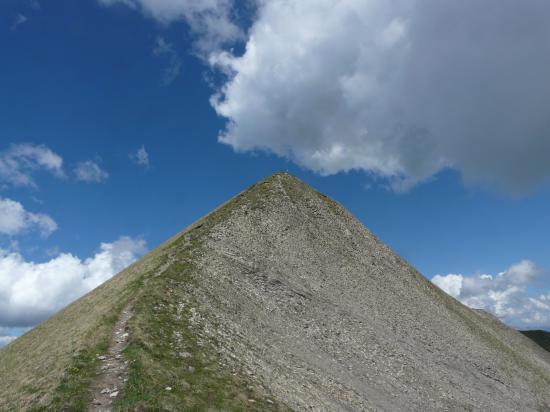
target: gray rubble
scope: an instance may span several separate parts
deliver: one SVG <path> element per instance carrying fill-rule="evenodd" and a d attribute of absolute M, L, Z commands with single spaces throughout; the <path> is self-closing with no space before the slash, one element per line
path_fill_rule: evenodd
<path fill-rule="evenodd" d="M 298 410 L 333 411 L 385 410 L 448 411 L 472 410 L 495 411 L 523 411 L 550 410 L 550 355 L 523 336 L 487 314 L 469 309 L 441 291 L 395 254 L 341 206 L 287 174 L 277 174 L 239 196 L 223 209 L 223 217 L 210 224 L 202 236 L 200 253 L 195 257 L 197 268 L 189 293 L 198 306 L 192 309 L 192 322 L 200 339 L 218 342 L 217 349 L 226 368 L 245 373 L 291 408 Z"/>

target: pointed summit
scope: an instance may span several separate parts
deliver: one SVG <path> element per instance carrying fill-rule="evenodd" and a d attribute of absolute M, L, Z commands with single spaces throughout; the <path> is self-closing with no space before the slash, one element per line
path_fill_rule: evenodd
<path fill-rule="evenodd" d="M 122 409 L 185 410 L 191 409 L 290 410 L 548 410 L 550 406 L 550 356 L 525 337 L 482 312 L 471 310 L 439 290 L 389 249 L 343 207 L 287 173 L 276 173 L 242 192 L 97 289 L 0 351 L 0 409 L 46 408 L 79 410 L 112 407 Z"/>

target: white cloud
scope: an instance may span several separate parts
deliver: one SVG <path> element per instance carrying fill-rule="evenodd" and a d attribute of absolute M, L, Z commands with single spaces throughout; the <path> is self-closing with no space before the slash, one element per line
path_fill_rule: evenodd
<path fill-rule="evenodd" d="M 8 344 L 14 340 L 19 336 L 28 331 L 31 328 L 17 328 L 1 327 L 0 325 L 0 348 Z"/>
<path fill-rule="evenodd" d="M 8 344 L 17 338 L 14 336 L 0 336 L 0 348 Z"/>
<path fill-rule="evenodd" d="M 147 170 L 150 166 L 149 155 L 144 146 L 143 144 L 135 153 L 130 153 L 129 157 L 140 166 L 141 166 Z"/>
<path fill-rule="evenodd" d="M 109 176 L 108 172 L 102 169 L 96 162 L 90 160 L 78 162 L 74 170 L 75 175 L 78 180 L 89 183 L 92 182 L 100 182 L 106 180 Z"/>
<path fill-rule="evenodd" d="M 83 260 L 69 253 L 63 253 L 44 263 L 27 262 L 18 252 L 0 251 L 0 327 L 31 326 L 45 319 L 79 297 L 96 287 L 133 262 L 146 251 L 146 246 L 143 240 L 122 237 L 113 243 L 102 243 L 99 250 L 93 257 Z"/>
<path fill-rule="evenodd" d="M 193 0 L 97 0 L 105 6 L 124 5 L 140 11 L 146 15 L 164 24 L 168 24 L 177 21 L 185 21 L 196 38 L 196 47 L 199 52 L 204 53 L 217 49 L 224 44 L 230 43 L 242 37 L 242 31 L 232 22 L 232 0 L 203 0 L 199 1 Z"/>
<path fill-rule="evenodd" d="M 181 71 L 182 61 L 181 59 L 174 49 L 173 45 L 169 43 L 162 37 L 158 37 L 156 41 L 155 47 L 153 49 L 153 54 L 156 56 L 166 58 L 168 61 L 168 65 L 165 69 L 163 75 L 162 84 L 166 86 L 171 84 L 179 75 Z"/>
<path fill-rule="evenodd" d="M 210 55 L 210 63 L 230 76 L 212 102 L 217 113 L 227 119 L 227 126 L 218 139 L 238 151 L 266 150 L 291 159 L 302 166 L 322 174 L 330 174 L 351 170 L 362 170 L 387 178 L 398 189 L 406 189 L 448 167 L 459 170 L 467 183 L 494 184 L 509 191 L 526 192 L 550 180 L 550 126 L 548 122 L 550 102 L 550 41 L 550 2 L 539 1 L 518 3 L 514 0 L 463 1 L 449 2 L 434 0 L 271 0 L 259 2 L 258 17 L 251 28 L 244 55 L 222 52 Z"/>
<path fill-rule="evenodd" d="M 63 177 L 63 158 L 44 145 L 26 144 L 12 144 L 7 150 L 0 152 L 0 184 L 15 186 L 26 186 L 37 187 L 31 175 L 38 171 L 45 171 L 50 173 L 57 177 Z"/>
<path fill-rule="evenodd" d="M 437 275 L 432 278 L 432 282 L 435 284 L 448 294 L 455 298 L 459 297 L 461 291 L 464 278 L 462 275 L 449 274 L 444 276 L 440 275 Z"/>
<path fill-rule="evenodd" d="M 21 25 L 28 21 L 28 18 L 25 16 L 21 14 L 17 14 L 17 15 L 14 19 L 11 28 L 11 30 L 15 30 Z"/>
<path fill-rule="evenodd" d="M 534 280 L 544 272 L 528 259 L 510 266 L 507 270 L 495 276 L 485 274 L 472 276 L 466 276 L 459 274 L 437 275 L 432 278 L 432 282 L 449 294 L 472 308 L 487 310 L 514 327 L 525 328 L 539 327 L 550 328 L 550 292 L 533 297 L 529 292 L 529 287 L 533 286 Z"/>
<path fill-rule="evenodd" d="M 16 235 L 28 230 L 35 229 L 39 231 L 42 236 L 47 237 L 57 229 L 57 225 L 53 219 L 47 215 L 43 214 L 37 214 L 29 212 L 25 209 L 21 203 L 5 198 L 0 198 L 0 234 L 7 235 Z"/>

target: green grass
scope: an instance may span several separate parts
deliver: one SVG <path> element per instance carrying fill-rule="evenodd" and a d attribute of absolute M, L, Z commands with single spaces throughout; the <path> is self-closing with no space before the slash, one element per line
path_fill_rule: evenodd
<path fill-rule="evenodd" d="M 285 408 L 267 401 L 267 397 L 256 392 L 254 383 L 241 376 L 235 376 L 221 366 L 212 340 L 199 343 L 196 330 L 189 321 L 193 311 L 200 312 L 200 307 L 189 292 L 193 284 L 196 271 L 193 261 L 194 254 L 200 253 L 201 237 L 209 227 L 231 210 L 222 206 L 208 221 L 198 225 L 188 234 L 176 240 L 168 252 L 175 260 L 161 276 L 147 278 L 147 287 L 143 288 L 134 308 L 134 316 L 130 321 L 131 341 L 124 354 L 130 362 L 129 379 L 123 391 L 123 397 L 115 406 L 122 410 L 132 410 L 142 408 L 149 410 L 178 410 L 201 411 L 211 408 L 234 411 L 249 410 L 280 410 Z"/>
<path fill-rule="evenodd" d="M 89 384 L 94 377 L 97 364 L 96 354 L 100 354 L 107 350 L 114 325 L 121 310 L 143 286 L 142 279 L 162 262 L 165 245 L 164 245 L 90 293 L 84 296 L 6 347 L 0 350 L 0 410 L 80 410 L 89 398 Z"/>
<path fill-rule="evenodd" d="M 52 401 L 46 409 L 53 410 L 70 410 L 72 411 L 85 410 L 92 399 L 92 395 L 90 386 L 96 376 L 97 369 L 99 364 L 98 356 L 107 354 L 113 330 L 122 310 L 141 288 L 144 284 L 144 279 L 152 275 L 155 271 L 149 271 L 128 285 L 126 292 L 111 311 L 107 314 L 102 316 L 101 327 L 90 332 L 89 341 L 93 341 L 92 335 L 96 335 L 95 340 L 97 342 L 94 346 L 86 347 L 74 354 L 72 360 L 65 370 L 61 382 L 55 390 Z"/>
<path fill-rule="evenodd" d="M 91 395 L 89 391 L 89 386 L 94 377 L 98 362 L 96 353 L 104 353 L 108 347 L 107 341 L 93 348 L 82 350 L 76 354 L 71 365 L 67 369 L 65 375 L 60 384 L 56 389 L 52 402 L 47 409 L 54 410 L 85 410 L 91 399 Z"/>

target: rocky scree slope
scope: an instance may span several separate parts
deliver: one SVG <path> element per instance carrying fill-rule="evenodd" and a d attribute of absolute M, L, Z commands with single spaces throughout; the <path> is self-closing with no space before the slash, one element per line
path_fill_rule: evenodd
<path fill-rule="evenodd" d="M 132 305 L 133 316 L 128 322 L 130 343 L 123 353 L 129 363 L 128 379 L 112 409 L 205 410 L 209 408 L 225 410 L 502 410 L 550 410 L 550 354 L 485 312 L 470 310 L 437 288 L 397 256 L 340 205 L 289 175 L 281 173 L 270 177 L 243 192 L 105 284 L 0 351 L 0 407 L 85 408 L 89 405 L 99 355 L 105 353 L 111 330 L 123 306 Z"/>

